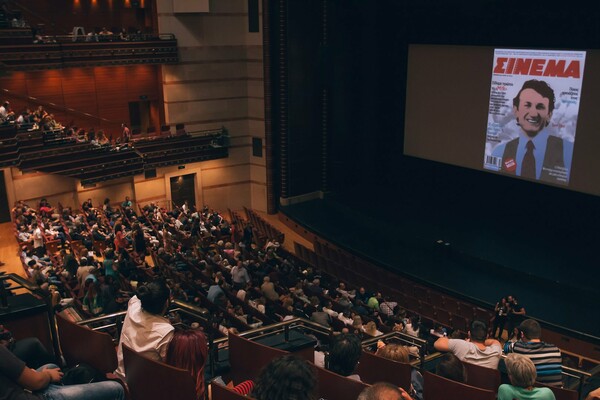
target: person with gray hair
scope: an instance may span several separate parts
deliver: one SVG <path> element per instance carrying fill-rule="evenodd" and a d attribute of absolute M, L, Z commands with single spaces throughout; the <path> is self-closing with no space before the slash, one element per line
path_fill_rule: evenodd
<path fill-rule="evenodd" d="M 511 384 L 501 384 L 498 390 L 498 400 L 511 400 L 515 399 L 524 400 L 555 400 L 555 396 L 550 389 L 545 387 L 539 388 L 533 387 L 537 377 L 536 368 L 531 359 L 523 355 L 512 353 L 507 356 L 505 361 L 508 374 Z"/>
<path fill-rule="evenodd" d="M 404 390 L 389 383 L 384 382 L 380 382 L 364 389 L 358 396 L 357 400 L 411 400 L 411 397 Z"/>

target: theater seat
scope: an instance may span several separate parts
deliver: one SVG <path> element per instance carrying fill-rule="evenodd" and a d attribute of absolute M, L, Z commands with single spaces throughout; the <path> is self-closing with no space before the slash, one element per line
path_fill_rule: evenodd
<path fill-rule="evenodd" d="M 86 327 L 77 324 L 68 320 L 57 314 L 56 319 L 58 329 L 60 346 L 64 357 L 68 366 L 74 366 L 80 363 L 85 363 L 104 373 L 112 373 L 117 367 L 117 356 L 115 346 L 110 335 L 106 333 L 94 331 Z"/>
<path fill-rule="evenodd" d="M 501 380 L 500 372 L 496 369 L 487 368 L 474 364 L 466 362 L 463 362 L 467 373 L 467 384 L 473 386 L 486 390 L 497 391 L 498 387 L 500 386 Z"/>
<path fill-rule="evenodd" d="M 188 400 L 196 400 L 195 383 L 191 374 L 186 370 L 173 367 L 164 363 L 152 360 L 134 351 L 126 345 L 123 345 L 123 352 L 126 381 L 128 385 L 130 394 L 133 400 L 163 400 L 167 399 Z"/>
<path fill-rule="evenodd" d="M 231 368 L 231 373 L 234 383 L 238 384 L 242 381 L 250 379 L 255 380 L 258 376 L 262 368 L 268 364 L 272 360 L 278 357 L 288 354 L 288 352 L 263 345 L 235 334 L 230 334 L 228 338 L 229 348 L 229 360 Z"/>
<path fill-rule="evenodd" d="M 547 387 L 552 391 L 555 396 L 556 400 L 579 400 L 579 392 L 554 386 L 546 385 L 542 383 L 536 382 L 535 387 Z"/>
<path fill-rule="evenodd" d="M 391 383 L 408 391 L 411 383 L 411 365 L 387 359 L 363 350 L 357 369 L 357 373 L 361 378 L 363 382 L 371 384 L 383 381 Z"/>
<path fill-rule="evenodd" d="M 457 399 L 482 400 L 495 400 L 496 396 L 496 391 L 485 390 L 444 378 L 424 370 L 424 400 Z"/>
<path fill-rule="evenodd" d="M 329 400 L 343 400 L 356 399 L 362 390 L 363 390 L 371 385 L 339 375 L 320 367 L 316 367 L 318 384 L 317 397 Z"/>

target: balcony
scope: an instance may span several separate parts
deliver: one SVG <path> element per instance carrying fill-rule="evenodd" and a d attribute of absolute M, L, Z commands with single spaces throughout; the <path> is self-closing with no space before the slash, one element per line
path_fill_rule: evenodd
<path fill-rule="evenodd" d="M 16 166 L 23 172 L 38 171 L 72 177 L 80 180 L 83 185 L 141 174 L 146 170 L 173 165 L 179 165 L 228 157 L 229 144 L 227 130 L 222 129 L 190 133 L 186 132 L 174 135 L 165 132 L 152 137 L 134 141 L 126 146 L 99 145 L 88 142 L 81 142 L 70 136 L 64 136 L 64 132 L 20 129 L 14 126 L 0 126 L 0 166 Z"/>
<path fill-rule="evenodd" d="M 71 35 L 36 37 L 34 41 L 31 31 L 26 28 L 19 29 L 0 29 L 0 59 L 6 70 L 20 71 L 80 67 L 127 65 L 138 64 L 173 64 L 178 62 L 177 39 L 171 34 L 163 34 L 159 35 L 135 33 L 122 37 L 118 35 L 82 35 L 75 33 Z"/>

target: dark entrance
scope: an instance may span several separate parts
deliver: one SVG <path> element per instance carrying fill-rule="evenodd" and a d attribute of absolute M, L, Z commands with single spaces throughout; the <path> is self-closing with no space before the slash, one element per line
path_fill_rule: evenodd
<path fill-rule="evenodd" d="M 176 206 L 182 206 L 186 200 L 190 206 L 195 205 L 195 174 L 188 174 L 170 178 L 171 196 L 172 200 Z"/>
<path fill-rule="evenodd" d="M 0 222 L 7 222 L 11 220 L 10 215 L 8 203 L 6 186 L 5 182 L 4 171 L 0 169 Z"/>

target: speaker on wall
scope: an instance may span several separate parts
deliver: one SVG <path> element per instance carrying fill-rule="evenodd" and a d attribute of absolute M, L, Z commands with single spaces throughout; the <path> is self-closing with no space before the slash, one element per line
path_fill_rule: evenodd
<path fill-rule="evenodd" d="M 145 179 L 155 178 L 157 175 L 156 169 L 149 169 L 144 171 L 145 177 Z"/>
<path fill-rule="evenodd" d="M 248 0 L 248 20 L 249 32 L 259 32 L 259 4 L 258 0 Z"/>
<path fill-rule="evenodd" d="M 256 157 L 262 157 L 263 155 L 262 140 L 261 138 L 253 137 L 252 140 L 252 148 L 253 156 Z"/>

